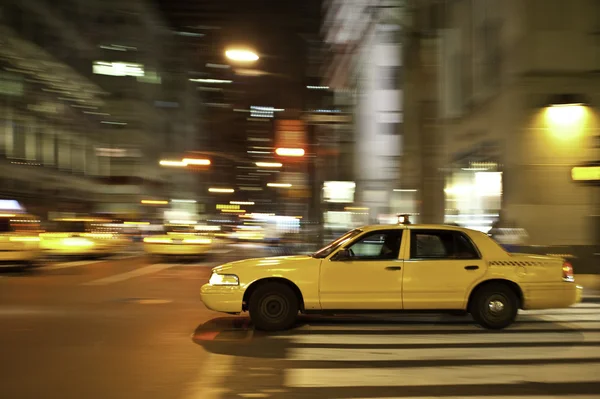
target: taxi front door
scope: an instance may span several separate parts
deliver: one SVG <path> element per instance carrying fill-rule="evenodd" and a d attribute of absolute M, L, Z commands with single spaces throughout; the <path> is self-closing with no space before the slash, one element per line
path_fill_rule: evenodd
<path fill-rule="evenodd" d="M 402 309 L 402 295 L 403 261 L 399 259 L 403 229 L 392 229 L 368 232 L 358 237 L 355 241 L 322 262 L 320 276 L 320 301 L 323 310 L 397 310 Z"/>

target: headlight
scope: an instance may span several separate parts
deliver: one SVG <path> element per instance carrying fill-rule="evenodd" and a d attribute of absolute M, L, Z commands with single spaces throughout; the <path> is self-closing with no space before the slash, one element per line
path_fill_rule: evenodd
<path fill-rule="evenodd" d="M 209 280 L 209 284 L 214 285 L 235 286 L 239 285 L 239 280 L 237 276 L 236 275 L 226 274 L 221 274 L 213 273 L 210 278 Z"/>

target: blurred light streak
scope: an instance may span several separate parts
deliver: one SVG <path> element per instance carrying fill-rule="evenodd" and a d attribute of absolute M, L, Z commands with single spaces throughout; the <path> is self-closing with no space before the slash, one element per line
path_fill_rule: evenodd
<path fill-rule="evenodd" d="M 208 191 L 212 193 L 234 193 L 235 191 L 234 189 L 230 188 L 209 188 Z"/>
<path fill-rule="evenodd" d="M 224 84 L 229 84 L 233 82 L 232 80 L 214 79 L 205 79 L 201 78 L 197 79 L 191 78 L 189 80 L 193 82 L 204 83 Z"/>
<path fill-rule="evenodd" d="M 202 166 L 204 166 L 211 165 L 211 161 L 208 159 L 201 159 L 189 158 L 185 158 L 181 161 L 187 165 Z"/>
<path fill-rule="evenodd" d="M 255 162 L 255 163 L 257 167 L 274 168 L 279 168 L 283 166 L 283 164 L 278 162 Z"/>
<path fill-rule="evenodd" d="M 417 189 L 393 189 L 394 192 L 417 192 Z"/>
<path fill-rule="evenodd" d="M 231 60 L 241 62 L 253 62 L 258 60 L 259 56 L 254 52 L 249 50 L 239 49 L 229 49 L 231 50 L 226 50 L 225 54 L 227 58 Z"/>
<path fill-rule="evenodd" d="M 182 199 L 172 199 L 171 202 L 176 203 L 197 203 L 197 201 L 196 200 Z"/>
<path fill-rule="evenodd" d="M 156 205 L 167 205 L 169 202 L 165 200 L 141 200 L 142 205 L 143 204 Z"/>
<path fill-rule="evenodd" d="M 328 90 L 329 88 L 329 86 L 315 86 L 307 85 L 306 87 L 307 89 L 316 90 Z"/>
<path fill-rule="evenodd" d="M 292 187 L 292 184 L 288 183 L 267 183 L 268 188 L 269 187 L 278 188 L 288 188 Z"/>
<path fill-rule="evenodd" d="M 230 204 L 235 205 L 255 205 L 255 202 L 249 201 L 230 201 Z"/>
<path fill-rule="evenodd" d="M 276 154 L 280 156 L 301 157 L 305 155 L 305 150 L 301 148 L 277 148 L 275 152 L 276 152 Z"/>
<path fill-rule="evenodd" d="M 168 160 L 160 160 L 159 164 L 162 166 L 175 167 L 184 167 L 188 165 L 186 163 L 182 161 Z"/>

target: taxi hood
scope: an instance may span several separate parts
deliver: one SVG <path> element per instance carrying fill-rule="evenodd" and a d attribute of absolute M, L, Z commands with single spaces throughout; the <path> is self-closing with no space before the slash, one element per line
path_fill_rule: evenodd
<path fill-rule="evenodd" d="M 290 256 L 282 256 L 272 257 L 254 258 L 236 261 L 224 264 L 213 268 L 212 271 L 220 273 L 224 273 L 237 270 L 251 268 L 266 268 L 275 267 L 279 269 L 286 268 L 293 268 L 302 262 L 313 259 L 312 257 L 305 255 L 292 255 Z"/>

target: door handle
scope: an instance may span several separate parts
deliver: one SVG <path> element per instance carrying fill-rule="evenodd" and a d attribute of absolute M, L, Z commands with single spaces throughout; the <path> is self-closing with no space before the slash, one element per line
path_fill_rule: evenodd
<path fill-rule="evenodd" d="M 471 265 L 469 266 L 465 266 L 464 269 L 467 270 L 475 270 L 479 269 L 479 266 L 475 265 Z"/>
<path fill-rule="evenodd" d="M 391 271 L 396 271 L 401 270 L 401 267 L 399 266 L 388 266 L 390 267 L 386 267 L 385 269 Z"/>

